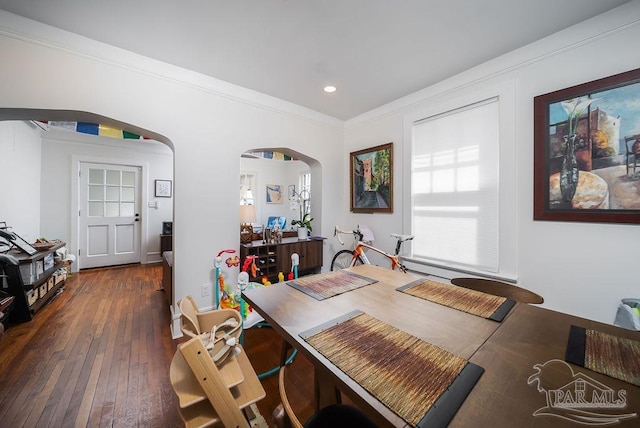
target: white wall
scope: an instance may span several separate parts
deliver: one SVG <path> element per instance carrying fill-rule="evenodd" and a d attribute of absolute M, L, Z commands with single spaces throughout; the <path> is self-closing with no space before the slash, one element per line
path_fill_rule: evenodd
<path fill-rule="evenodd" d="M 174 302 L 191 293 L 201 308 L 213 306 L 213 296 L 201 297 L 201 285 L 214 283 L 213 260 L 218 251 L 225 248 L 239 248 L 238 217 L 239 158 L 245 151 L 257 148 L 288 148 L 315 160 L 322 169 L 314 186 L 329 189 L 340 199 L 343 183 L 343 125 L 339 121 L 283 101 L 83 38 L 0 11 L 0 52 L 13 60 L 0 62 L 0 108 L 19 109 L 68 110 L 93 113 L 157 133 L 167 138 L 174 146 Z M 339 213 L 321 202 L 322 192 L 318 190 L 313 213 L 319 233 L 331 229 Z"/>
<path fill-rule="evenodd" d="M 42 205 L 41 228 L 43 236 L 62 239 L 67 242 L 70 250 L 76 252 L 78 248 L 72 240 L 71 221 L 71 213 L 74 209 L 72 201 L 72 192 L 77 192 L 77 181 L 75 187 L 72 172 L 74 171 L 73 160 L 117 163 L 131 165 L 144 165 L 147 170 L 143 176 L 142 189 L 146 194 L 144 199 L 150 202 L 158 202 L 158 209 L 141 206 L 142 223 L 145 228 L 142 234 L 142 260 L 148 262 L 156 262 L 161 260 L 160 249 L 160 236 L 163 221 L 172 221 L 173 211 L 173 198 L 155 198 L 155 179 L 173 180 L 173 155 L 170 148 L 159 142 L 149 141 L 123 140 L 64 131 L 43 133 L 42 156 L 46 161 L 42 163 L 42 177 L 41 200 Z M 54 216 L 50 207 L 57 207 Z"/>
<path fill-rule="evenodd" d="M 517 250 L 518 284 L 544 296 L 545 307 L 612 324 L 616 308 L 621 298 L 640 296 L 636 269 L 640 228 L 636 225 L 533 221 L 533 100 L 535 96 L 640 67 L 640 56 L 635 54 L 640 40 L 640 2 L 632 2 L 612 11 L 458 75 L 438 84 L 347 122 L 344 156 L 353 151 L 391 141 L 395 143 L 394 171 L 397 175 L 394 183 L 395 207 L 393 215 L 347 215 L 344 220 L 347 226 L 364 223 L 372 227 L 376 233 L 377 244 L 390 249 L 393 243 L 387 233 L 403 229 L 403 209 L 401 172 L 410 165 L 403 165 L 402 154 L 411 143 L 405 139 L 404 121 L 438 99 L 511 81 L 515 81 L 515 139 L 500 143 L 515 145 L 515 172 L 517 215 L 517 234 L 514 238 Z M 348 206 L 348 194 L 342 201 Z M 453 271 L 450 276 L 461 276 Z"/>
<path fill-rule="evenodd" d="M 42 235 L 40 227 L 40 197 L 41 175 L 41 149 L 40 130 L 21 121 L 2 121 L 0 125 L 0 187 L 0 221 L 4 221 L 15 232 L 28 242 L 32 242 Z"/>

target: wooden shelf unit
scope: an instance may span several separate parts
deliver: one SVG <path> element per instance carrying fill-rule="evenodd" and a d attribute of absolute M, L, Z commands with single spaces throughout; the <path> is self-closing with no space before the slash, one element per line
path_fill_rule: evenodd
<path fill-rule="evenodd" d="M 257 267 L 257 276 L 253 279 L 265 276 L 270 279 L 277 278 L 278 271 L 277 258 L 277 244 L 261 244 L 255 245 L 243 244 L 241 247 L 241 256 L 242 262 L 248 256 L 256 256 L 255 263 Z M 253 241 L 257 243 L 262 241 Z"/>
<path fill-rule="evenodd" d="M 318 273 L 323 264 L 323 238 L 310 238 L 301 240 L 296 237 L 290 238 L 283 238 L 281 243 L 275 244 L 263 244 L 262 241 L 253 241 L 248 244 L 241 244 L 240 249 L 240 256 L 243 263 L 248 255 L 257 256 L 256 263 L 258 270 L 257 276 L 249 278 L 253 281 L 261 283 L 261 279 L 264 275 L 272 282 L 278 281 L 278 273 L 281 272 L 287 277 L 288 273 L 292 270 L 291 255 L 296 252 L 299 256 L 299 262 L 298 269 L 299 275 L 303 275 L 313 273 Z"/>
<path fill-rule="evenodd" d="M 45 305 L 48 301 L 65 283 L 66 277 L 51 286 L 48 283 L 54 273 L 63 266 L 63 262 L 54 263 L 53 266 L 47 269 L 43 269 L 42 273 L 38 275 L 36 274 L 35 278 L 25 278 L 26 275 L 21 275 L 22 291 L 25 297 L 25 301 L 28 302 L 28 296 L 31 292 L 38 293 L 38 297 L 31 304 L 27 303 L 30 314 L 34 314 Z M 19 261 L 21 273 L 31 265 L 31 269 L 35 269 L 36 264 L 41 261 L 44 266 L 44 259 L 51 254 L 55 258 L 55 251 L 65 246 L 65 242 L 60 242 L 51 247 L 50 249 L 38 252 L 33 255 L 29 255 L 23 252 L 12 250 L 6 254 L 13 256 Z M 46 292 L 41 293 L 42 287 L 46 287 Z M 10 294 L 14 295 L 19 291 L 15 290 Z M 24 312 L 24 307 L 16 310 Z M 23 300 L 18 299 L 18 304 Z"/>

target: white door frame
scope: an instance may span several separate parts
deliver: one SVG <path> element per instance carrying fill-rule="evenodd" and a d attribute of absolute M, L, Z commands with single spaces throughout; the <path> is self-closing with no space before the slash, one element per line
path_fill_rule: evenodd
<path fill-rule="evenodd" d="M 148 261 L 148 242 L 147 223 L 146 219 L 148 212 L 148 179 L 149 163 L 137 161 L 132 162 L 126 159 L 109 158 L 101 157 L 72 155 L 71 182 L 71 229 L 71 241 L 70 246 L 73 253 L 76 257 L 76 263 L 71 264 L 72 272 L 76 272 L 81 269 L 78 251 L 80 246 L 79 241 L 79 216 L 78 214 L 80 209 L 79 204 L 80 181 L 79 176 L 81 163 L 111 164 L 120 165 L 126 165 L 141 168 L 140 175 L 141 199 L 140 214 L 141 218 L 140 223 L 140 263 L 145 265 Z"/>

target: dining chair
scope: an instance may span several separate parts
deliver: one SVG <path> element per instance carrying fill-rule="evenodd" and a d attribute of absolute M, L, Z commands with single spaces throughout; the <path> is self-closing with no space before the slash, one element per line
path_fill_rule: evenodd
<path fill-rule="evenodd" d="M 375 428 L 377 425 L 372 422 L 367 416 L 358 409 L 352 406 L 340 404 L 336 404 L 325 407 L 317 411 L 309 420 L 302 424 L 295 414 L 291 406 L 286 392 L 285 381 L 286 366 L 281 366 L 279 373 L 279 391 L 281 399 L 281 404 L 277 406 L 273 413 L 273 417 L 278 428 L 318 428 L 322 427 L 343 428 L 351 427 L 368 428 Z"/>
<path fill-rule="evenodd" d="M 544 301 L 543 297 L 531 291 L 509 284 L 500 281 L 488 279 L 474 278 L 468 277 L 470 278 L 457 278 L 451 279 L 451 283 L 457 286 L 478 291 L 497 296 L 505 297 L 521 303 L 542 304 Z"/>

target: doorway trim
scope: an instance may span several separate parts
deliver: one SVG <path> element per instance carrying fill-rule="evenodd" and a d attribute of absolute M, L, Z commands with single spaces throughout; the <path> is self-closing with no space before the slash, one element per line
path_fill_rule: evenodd
<path fill-rule="evenodd" d="M 148 238 L 147 227 L 148 201 L 148 181 L 149 162 L 129 162 L 124 159 L 110 158 L 79 155 L 72 155 L 71 176 L 71 207 L 70 211 L 71 215 L 71 225 L 70 230 L 72 243 L 77 262 L 72 264 L 72 272 L 76 272 L 83 267 L 80 264 L 80 258 L 78 253 L 80 245 L 79 240 L 80 235 L 79 230 L 79 216 L 75 214 L 80 211 L 79 203 L 80 181 L 79 176 L 81 163 L 112 164 L 128 165 L 135 167 L 140 167 L 141 191 L 140 209 L 141 215 L 140 228 L 140 263 L 145 265 L 148 261 Z"/>

